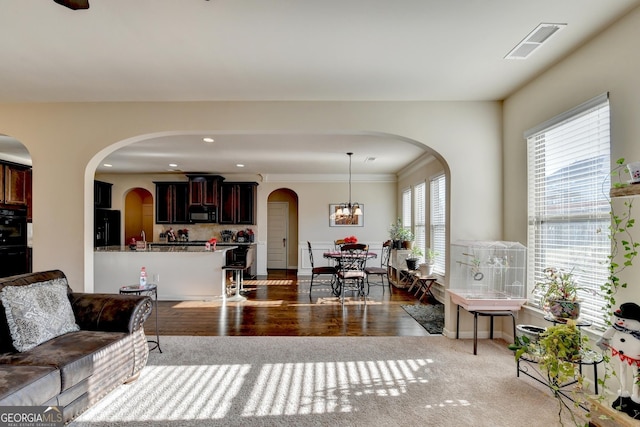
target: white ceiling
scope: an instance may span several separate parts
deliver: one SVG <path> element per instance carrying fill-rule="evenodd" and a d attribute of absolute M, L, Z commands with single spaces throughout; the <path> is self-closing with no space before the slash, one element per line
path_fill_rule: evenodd
<path fill-rule="evenodd" d="M 2 64 L 0 71 L 0 102 L 199 101 L 240 100 L 501 100 L 640 4 L 640 0 L 398 0 L 178 0 L 90 0 L 90 9 L 73 11 L 50 1 L 4 0 L 0 17 Z M 221 151 L 228 140 L 248 149 L 229 155 L 228 163 L 246 162 L 247 172 L 272 173 L 274 159 L 279 173 L 323 171 L 323 151 L 342 153 L 347 139 L 361 157 L 372 156 L 379 158 L 364 173 L 395 172 L 421 152 L 412 148 L 405 158 L 398 157 L 398 145 L 407 143 L 372 136 L 318 135 L 213 135 Z M 525 60 L 504 60 L 504 56 L 540 23 L 564 23 L 568 25 Z M 124 153 L 139 151 L 138 144 L 150 144 L 145 153 L 177 149 L 198 158 L 194 150 L 211 150 L 200 142 L 201 135 L 189 135 L 178 141 L 143 142 L 120 150 L 104 161 L 122 164 Z M 276 155 L 254 148 L 264 145 L 260 138 L 276 139 L 282 147 Z M 198 170 L 202 165 L 177 157 L 180 170 Z M 283 170 L 282 162 L 292 163 Z M 226 172 L 227 164 L 217 171 Z"/>

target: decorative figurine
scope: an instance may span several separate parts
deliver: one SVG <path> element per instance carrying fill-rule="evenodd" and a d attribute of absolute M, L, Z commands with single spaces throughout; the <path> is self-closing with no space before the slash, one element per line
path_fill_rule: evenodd
<path fill-rule="evenodd" d="M 618 398 L 613 402 L 612 407 L 627 414 L 634 419 L 640 419 L 640 377 L 638 376 L 640 364 L 640 306 L 634 303 L 628 302 L 623 304 L 612 315 L 612 325 L 603 335 L 596 345 L 603 349 L 610 348 L 613 357 L 618 357 L 620 361 L 620 371 L 618 375 L 621 387 Z M 628 371 L 630 367 L 633 379 L 630 388 L 628 382 L 629 378 Z"/>

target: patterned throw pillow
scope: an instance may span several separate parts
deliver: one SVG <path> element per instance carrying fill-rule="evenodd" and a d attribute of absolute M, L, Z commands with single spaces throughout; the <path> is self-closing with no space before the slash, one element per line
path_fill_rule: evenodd
<path fill-rule="evenodd" d="M 14 347 L 21 352 L 27 351 L 44 342 L 66 333 L 79 330 L 79 326 L 75 323 L 75 319 L 67 293 L 67 284 L 66 279 L 60 278 L 24 286 L 5 286 L 0 293 L 0 298 L 5 308 L 7 320 Z"/>

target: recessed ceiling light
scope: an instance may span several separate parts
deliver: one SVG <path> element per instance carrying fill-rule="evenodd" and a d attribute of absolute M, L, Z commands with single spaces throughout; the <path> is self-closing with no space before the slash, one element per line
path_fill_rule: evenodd
<path fill-rule="evenodd" d="M 103 166 L 109 168 L 113 167 L 113 166 L 112 164 L 104 163 Z"/>
<path fill-rule="evenodd" d="M 214 141 L 214 139 L 210 137 L 204 137 L 203 140 L 203 142 L 208 143 L 213 143 Z"/>
<path fill-rule="evenodd" d="M 376 161 L 376 157 L 374 157 L 370 156 L 365 159 L 365 163 L 371 163 Z"/>
<path fill-rule="evenodd" d="M 242 168 L 246 166 L 243 164 L 237 164 L 235 165 L 239 168 Z"/>
<path fill-rule="evenodd" d="M 177 167 L 178 165 L 174 163 L 170 163 L 169 166 L 173 168 Z"/>

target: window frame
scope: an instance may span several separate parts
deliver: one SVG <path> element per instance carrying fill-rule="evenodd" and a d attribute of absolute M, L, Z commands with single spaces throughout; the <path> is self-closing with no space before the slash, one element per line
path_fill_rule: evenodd
<path fill-rule="evenodd" d="M 610 212 L 608 193 L 610 186 L 610 115 L 608 94 L 603 94 L 588 101 L 541 124 L 524 133 L 527 144 L 527 187 L 528 197 L 527 220 L 527 282 L 529 299 L 528 304 L 540 308 L 541 291 L 534 291 L 535 284 L 541 281 L 546 267 L 560 268 L 573 273 L 583 290 L 578 293 L 582 303 L 581 318 L 592 322 L 593 328 L 604 329 L 606 321 L 602 315 L 602 308 L 605 304 L 604 296 L 599 295 L 600 287 L 608 278 L 608 257 L 611 252 L 609 236 Z"/>

